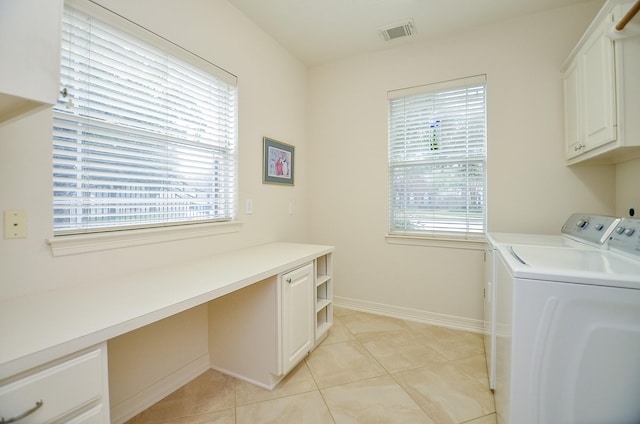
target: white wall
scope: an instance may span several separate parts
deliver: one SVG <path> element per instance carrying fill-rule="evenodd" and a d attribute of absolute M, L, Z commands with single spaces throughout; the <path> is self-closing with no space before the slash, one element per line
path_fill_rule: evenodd
<path fill-rule="evenodd" d="M 245 223 L 239 233 L 54 258 L 45 240 L 52 237 L 51 112 L 47 110 L 0 127 L 0 211 L 23 208 L 28 214 L 28 238 L 7 240 L 0 238 L 0 299 L 116 275 L 232 249 L 274 241 L 306 241 L 308 233 L 305 195 L 308 184 L 308 148 L 306 139 L 307 69 L 225 0 L 158 1 L 154 0 L 98 0 L 99 3 L 192 51 L 239 77 L 239 219 Z M 111 390 L 112 405 L 126 399 L 200 357 L 206 349 L 206 315 L 189 311 L 160 325 L 143 329 L 110 343 L 110 366 L 113 378 Z M 262 136 L 272 137 L 296 146 L 296 187 L 262 185 Z M 247 198 L 253 199 L 254 214 L 244 215 L 244 205 Z M 156 351 L 162 356 L 162 360 L 149 360 L 148 353 Z M 295 205 L 295 215 L 288 215 L 288 205 L 291 200 Z M 188 322 L 189 331 L 180 330 Z"/>
<path fill-rule="evenodd" d="M 632 207 L 635 211 L 634 219 L 640 218 L 640 190 L 639 186 L 640 180 L 640 159 L 619 163 L 616 167 L 616 216 L 626 217 L 630 217 L 629 211 Z"/>
<path fill-rule="evenodd" d="M 312 182 L 309 201 L 312 241 L 337 245 L 334 278 L 337 299 L 413 310 L 478 320 L 482 318 L 482 252 L 448 248 L 387 244 L 384 237 L 387 231 L 387 91 L 478 74 L 487 74 L 488 112 L 488 226 L 490 231 L 557 233 L 567 216 L 578 209 L 598 213 L 614 213 L 614 167 L 567 168 L 564 164 L 563 149 L 564 129 L 561 66 L 603 2 L 595 1 L 469 30 L 451 37 L 403 46 L 377 53 L 354 57 L 311 69 L 309 127 Z"/>

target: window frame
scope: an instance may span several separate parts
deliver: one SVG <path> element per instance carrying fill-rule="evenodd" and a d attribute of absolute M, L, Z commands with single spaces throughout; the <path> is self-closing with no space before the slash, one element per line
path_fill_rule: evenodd
<path fill-rule="evenodd" d="M 389 201 L 387 242 L 393 244 L 427 245 L 432 246 L 454 247 L 472 249 L 482 249 L 486 240 L 487 220 L 487 79 L 485 74 L 395 90 L 387 92 L 388 104 L 388 122 L 389 126 L 388 141 L 389 154 L 388 159 L 388 191 Z M 479 163 L 483 171 L 481 178 L 482 182 L 482 208 L 481 227 L 480 231 L 446 231 L 437 229 L 438 224 L 432 224 L 433 228 L 421 231 L 413 228 L 394 227 L 394 210 L 406 211 L 407 201 L 399 201 L 394 199 L 394 168 L 404 166 L 411 162 L 410 160 L 397 160 L 398 141 L 393 133 L 393 126 L 398 124 L 394 119 L 392 101 L 409 98 L 413 100 L 422 96 L 426 97 L 451 90 L 459 90 L 474 86 L 482 86 L 483 90 L 482 99 L 482 114 L 483 126 L 482 146 L 483 152 L 482 157 L 476 156 L 470 159 L 461 159 L 456 162 L 462 164 Z M 417 152 L 423 152 L 434 149 L 428 147 L 426 142 Z M 435 215 L 435 208 L 431 208 L 429 213 Z M 434 113 L 434 122 L 440 122 Z M 403 137 L 406 137 L 408 132 L 403 132 Z M 408 148 L 415 148 L 415 143 Z M 469 139 L 465 143 L 469 146 Z M 431 156 L 437 158 L 436 153 Z M 433 159 L 434 164 L 438 159 Z"/>
<path fill-rule="evenodd" d="M 237 198 L 238 194 L 237 161 L 238 154 L 237 85 L 237 77 L 216 65 L 135 23 L 101 6 L 85 0 L 66 0 L 65 4 L 107 24 L 112 27 L 161 50 L 168 55 L 208 73 L 234 87 L 233 122 L 231 169 L 228 174 L 232 180 L 232 193 L 226 203 L 231 215 L 222 219 L 200 219 L 175 222 L 161 222 L 149 225 L 113 226 L 88 231 L 83 229 L 68 231 L 55 231 L 49 242 L 55 254 L 71 254 L 65 252 L 80 253 L 84 251 L 92 251 L 172 240 L 240 231 L 240 223 L 236 221 L 238 207 Z"/>

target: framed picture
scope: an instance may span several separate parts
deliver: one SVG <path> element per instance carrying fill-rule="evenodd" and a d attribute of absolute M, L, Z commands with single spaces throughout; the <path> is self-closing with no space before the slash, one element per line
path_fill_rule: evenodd
<path fill-rule="evenodd" d="M 264 136 L 263 141 L 263 183 L 271 184 L 294 185 L 294 153 L 295 147 Z"/>

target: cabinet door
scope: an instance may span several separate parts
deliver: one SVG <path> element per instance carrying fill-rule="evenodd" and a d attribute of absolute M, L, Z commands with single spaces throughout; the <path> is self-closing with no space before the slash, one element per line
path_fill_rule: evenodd
<path fill-rule="evenodd" d="M 313 345 L 314 323 L 313 293 L 314 287 L 313 264 L 311 263 L 282 275 L 281 281 L 282 307 L 282 373 L 287 373 L 307 354 Z"/>
<path fill-rule="evenodd" d="M 60 47 L 63 0 L 1 0 L 0 5 L 0 55 L 2 62 L 0 69 L 0 122 L 15 117 L 22 113 L 45 104 L 53 104 L 58 100 L 60 65 Z"/>
<path fill-rule="evenodd" d="M 608 16 L 604 21 L 585 43 L 582 56 L 583 96 L 584 115 L 581 119 L 584 131 L 584 141 L 588 150 L 616 140 L 615 73 L 613 41 L 606 35 L 611 25 L 612 17 Z"/>
<path fill-rule="evenodd" d="M 565 107 L 565 136 L 566 158 L 572 158 L 581 153 L 584 147 L 581 138 L 581 125 L 580 118 L 581 114 L 580 79 L 578 61 L 574 61 L 566 71 L 563 76 Z"/>

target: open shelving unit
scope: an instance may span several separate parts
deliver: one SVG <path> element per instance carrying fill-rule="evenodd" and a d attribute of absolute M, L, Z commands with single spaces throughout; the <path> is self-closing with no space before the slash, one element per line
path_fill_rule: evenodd
<path fill-rule="evenodd" d="M 315 261 L 316 268 L 315 269 L 315 339 L 317 343 L 325 337 L 333 323 L 333 292 L 332 269 L 332 252 L 319 257 Z"/>

